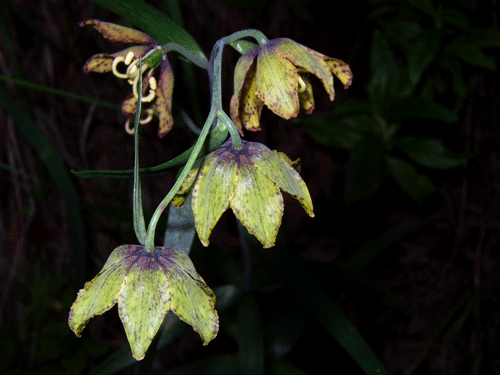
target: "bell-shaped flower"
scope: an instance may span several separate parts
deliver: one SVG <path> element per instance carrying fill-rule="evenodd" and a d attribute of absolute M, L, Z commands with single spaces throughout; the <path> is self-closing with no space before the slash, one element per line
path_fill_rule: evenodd
<path fill-rule="evenodd" d="M 174 81 L 172 68 L 167 58 L 162 52 L 158 43 L 148 35 L 138 30 L 111 23 L 92 19 L 82 22 L 80 26 L 91 25 L 107 39 L 116 42 L 131 44 L 137 44 L 114 54 L 97 54 L 90 57 L 84 65 L 84 72 L 112 73 L 119 78 L 124 79 L 132 86 L 132 93 L 122 102 L 122 113 L 129 118 L 125 129 L 133 135 L 133 129 L 129 129 L 130 120 L 136 114 L 138 97 L 139 58 L 155 55 L 155 59 L 149 59 L 153 66 L 149 66 L 143 60 L 142 71 L 145 76 L 143 82 L 142 103 L 152 103 L 151 107 L 144 110 L 147 115 L 140 123 L 146 123 L 150 121 L 155 113 L 159 118 L 159 127 L 158 136 L 162 137 L 169 132 L 173 124 L 173 118 L 171 113 L 173 85 Z M 157 64 L 161 67 L 158 82 L 153 73 Z"/>
<path fill-rule="evenodd" d="M 285 191 L 298 200 L 307 213 L 313 218 L 313 205 L 306 185 L 296 170 L 292 167 L 290 159 L 283 154 L 271 150 L 262 144 L 251 142 L 242 141 L 242 147 L 238 149 L 234 148 L 230 139 L 219 148 L 208 155 L 200 169 L 193 188 L 192 205 L 196 230 L 203 245 L 208 246 L 210 234 L 222 214 L 230 207 L 240 222 L 267 248 L 273 246 L 281 223 L 284 209 L 283 197 L 280 190 Z"/>
<path fill-rule="evenodd" d="M 242 127 L 252 131 L 260 130 L 259 121 L 264 104 L 277 115 L 286 119 L 294 118 L 298 115 L 301 108 L 310 115 L 314 108 L 314 101 L 311 84 L 307 74 L 313 74 L 321 81 L 331 100 L 334 99 L 333 75 L 337 76 L 347 89 L 352 81 L 352 74 L 348 65 L 340 60 L 328 57 L 287 38 L 280 38 L 271 40 L 244 53 L 239 59 L 235 68 L 234 79 L 234 93 L 231 99 L 230 110 L 232 119 L 242 134 Z"/>
<path fill-rule="evenodd" d="M 69 325 L 78 337 L 92 316 L 103 314 L 118 303 L 118 311 L 134 356 L 138 360 L 144 358 L 146 351 L 161 325 L 167 312 L 171 311 L 198 332 L 205 345 L 218 334 L 218 315 L 214 308 L 215 295 L 196 271 L 190 259 L 185 253 L 172 248 L 156 247 L 153 252 L 146 251 L 142 245 L 121 245 L 112 252 L 104 266 L 97 276 L 80 290 L 77 297 L 70 310 Z"/>

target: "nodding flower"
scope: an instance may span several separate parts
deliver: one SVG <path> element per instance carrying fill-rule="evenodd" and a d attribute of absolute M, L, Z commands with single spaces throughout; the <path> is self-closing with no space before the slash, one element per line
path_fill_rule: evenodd
<path fill-rule="evenodd" d="M 244 126 L 247 130 L 254 131 L 260 130 L 260 116 L 264 104 L 278 116 L 288 119 L 298 116 L 301 107 L 308 115 L 314 110 L 314 101 L 312 87 L 307 75 L 312 74 L 321 81 L 331 100 L 334 99 L 333 75 L 337 76 L 347 89 L 352 83 L 352 74 L 348 65 L 340 60 L 328 57 L 287 38 L 279 38 L 270 40 L 244 53 L 239 59 L 235 68 L 234 81 L 234 91 L 230 105 L 231 117 L 241 134 Z"/>

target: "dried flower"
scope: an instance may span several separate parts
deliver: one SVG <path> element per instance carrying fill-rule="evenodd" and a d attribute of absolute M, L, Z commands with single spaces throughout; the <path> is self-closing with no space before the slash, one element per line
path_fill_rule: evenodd
<path fill-rule="evenodd" d="M 92 71 L 102 73 L 112 72 L 118 78 L 125 79 L 132 87 L 132 93 L 122 102 L 122 113 L 129 118 L 126 124 L 126 130 L 133 135 L 133 129 L 129 129 L 130 119 L 136 114 L 138 97 L 139 59 L 149 57 L 153 67 L 143 62 L 141 74 L 144 74 L 142 103 L 153 103 L 152 107 L 145 109 L 146 119 L 141 119 L 141 123 L 148 123 L 155 113 L 159 118 L 159 127 L 158 136 L 162 137 L 169 132 L 173 124 L 173 118 L 171 113 L 173 85 L 174 80 L 172 68 L 166 56 L 162 53 L 161 48 L 150 36 L 140 31 L 111 23 L 91 19 L 83 22 L 79 26 L 91 25 L 107 39 L 116 42 L 139 44 L 113 54 L 96 54 L 89 58 L 84 66 L 84 72 Z M 161 66 L 158 83 L 154 75 L 154 71 L 157 65 Z M 120 72 L 121 64 L 127 68 Z"/>

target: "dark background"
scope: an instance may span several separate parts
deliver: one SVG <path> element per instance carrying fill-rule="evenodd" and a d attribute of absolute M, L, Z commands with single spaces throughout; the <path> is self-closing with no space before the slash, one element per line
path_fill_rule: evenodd
<path fill-rule="evenodd" d="M 301 160 L 302 174 L 312 195 L 316 217 L 311 220 L 294 200 L 285 198 L 285 212 L 277 246 L 299 257 L 314 270 L 331 297 L 354 324 L 391 374 L 415 373 L 420 374 L 500 374 L 498 327 L 500 321 L 499 152 L 498 90 L 499 73 L 461 60 L 460 70 L 466 90 L 459 90 L 449 74 L 439 71 L 437 58 L 423 76 L 437 86 L 432 99 L 454 112 L 459 120 L 445 124 L 424 119 L 407 119 L 402 134 L 424 135 L 441 140 L 453 153 L 471 156 L 458 167 L 440 170 L 420 168 L 433 182 L 437 190 L 417 204 L 385 173 L 378 189 L 347 206 L 345 202 L 345 172 L 349 151 L 316 142 L 304 121 L 285 121 L 264 109 L 261 133 L 246 133 L 246 139 L 258 141 Z M 131 217 L 131 181 L 106 179 L 87 180 L 71 177 L 79 198 L 87 252 L 77 255 L 70 236 L 68 211 L 60 192 L 46 167 L 3 105 L 0 109 L 0 366 L 9 374 L 87 373 L 114 351 L 128 344 L 115 309 L 90 321 L 80 340 L 67 327 L 68 310 L 84 280 L 93 279 L 114 247 L 135 241 Z M 184 28 L 195 37 L 207 56 L 216 39 L 247 27 L 261 30 L 268 38 L 287 37 L 320 52 L 346 61 L 354 73 L 353 85 L 347 90 L 336 80 L 336 98 L 332 104 L 320 84 L 315 82 L 316 109 L 310 117 L 323 118 L 347 98 L 368 99 L 367 86 L 374 73 L 370 66 L 373 31 L 384 28 L 393 17 L 425 27 L 433 27 L 433 21 L 407 2 L 347 1 L 276 1 L 181 1 Z M 1 2 L 0 74 L 120 105 L 130 89 L 109 74 L 82 73 L 82 65 L 91 54 L 122 49 L 102 38 L 94 29 L 78 27 L 80 21 L 91 18 L 124 24 L 118 16 L 88 1 L 13 1 Z M 125 120 L 119 109 L 112 109 L 4 81 L 0 84 L 32 119 L 68 169 L 130 169 L 133 161 L 133 138 L 123 130 Z M 363 373 L 330 334 L 299 306 L 296 311 L 308 322 L 284 358 L 307 373 Z M 154 374 L 216 354 L 234 355 L 239 349 L 234 337 L 237 310 L 234 306 L 221 314 L 221 333 L 207 348 L 190 328 L 158 352 L 151 367 Z M 210 248 L 204 249 L 195 238 L 192 256 L 200 274 L 213 289 L 228 282 L 209 260 L 212 246 L 241 266 L 240 241 L 232 213 L 225 213 L 212 235 Z M 159 140 L 155 121 L 144 127 L 140 152 L 141 164 L 148 167 L 168 160 L 190 146 L 194 139 L 177 118 L 172 132 Z M 252 294 L 258 302 L 264 336 L 283 306 L 294 305 L 293 296 L 270 278 L 259 256 L 253 253 L 254 283 Z M 198 100 L 193 97 L 184 81 L 184 69 L 175 58 L 176 80 L 173 99 L 199 123 L 209 107 L 206 73 L 196 70 Z M 498 9 L 495 1 L 433 1 L 437 8 L 455 7 L 471 26 L 498 29 Z M 143 181 L 145 211 L 151 213 L 174 182 L 176 171 Z M 343 273 L 343 265 L 365 245 L 371 250 L 379 244 L 381 250 L 360 273 Z M 223 99 L 227 106 L 232 92 L 232 73 L 238 54 L 228 48 L 223 71 Z M 388 38 L 398 65 L 404 66 L 412 47 L 401 48 L 396 38 Z M 170 14 L 169 1 L 150 1 L 153 6 Z M 498 50 L 489 45 L 483 52 L 498 64 Z M 380 15 L 388 3 L 395 7 L 393 11 Z M 415 92 L 426 94 L 423 82 Z"/>

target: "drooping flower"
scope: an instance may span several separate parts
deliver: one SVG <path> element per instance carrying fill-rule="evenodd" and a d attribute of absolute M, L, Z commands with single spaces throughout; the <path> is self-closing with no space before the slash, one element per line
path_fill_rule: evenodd
<path fill-rule="evenodd" d="M 308 48 L 290 39 L 284 38 L 270 40 L 244 53 L 239 59 L 235 68 L 234 81 L 234 93 L 231 99 L 230 110 L 232 119 L 242 134 L 243 127 L 252 131 L 260 130 L 260 116 L 264 104 L 278 116 L 288 119 L 298 116 L 301 107 L 308 115 L 314 110 L 314 101 L 311 84 L 308 78 L 308 73 L 315 75 L 323 84 L 331 100 L 334 99 L 333 73 L 343 83 L 345 88 L 349 87 L 352 81 L 352 74 L 348 65 L 339 59 L 331 58 Z"/>
<path fill-rule="evenodd" d="M 121 245 L 112 252 L 104 266 L 97 276 L 80 290 L 77 297 L 70 310 L 69 325 L 76 335 L 80 336 L 87 323 L 93 316 L 102 314 L 118 303 L 118 311 L 134 356 L 138 360 L 142 359 L 168 311 L 170 310 L 199 333 L 205 345 L 218 334 L 218 315 L 214 308 L 215 295 L 198 274 L 188 256 L 181 251 L 172 248 L 156 247 L 153 252 L 149 252 L 139 245 Z"/>
<path fill-rule="evenodd" d="M 314 217 L 312 202 L 307 187 L 302 179 L 292 166 L 290 159 L 283 154 L 271 150 L 262 144 L 244 141 L 240 149 L 234 149 L 230 139 L 219 148 L 208 155 L 200 169 L 192 191 L 192 206 L 196 229 L 201 242 L 208 247 L 210 234 L 222 214 L 230 207 L 240 222 L 267 248 L 273 246 L 281 223 L 284 209 L 283 198 L 280 189 L 296 198 L 308 214 Z M 193 183 L 196 173 L 189 175 L 188 185 Z M 189 187 L 185 187 L 179 194 L 185 196 Z"/>
<path fill-rule="evenodd" d="M 174 81 L 172 68 L 166 56 L 162 52 L 158 43 L 148 35 L 138 30 L 111 23 L 92 19 L 81 22 L 80 26 L 91 25 L 107 39 L 116 42 L 138 44 L 113 54 L 95 54 L 88 59 L 84 66 L 84 72 L 92 72 L 106 73 L 111 72 L 119 78 L 126 79 L 132 87 L 132 93 L 122 102 L 122 113 L 129 118 L 126 125 L 126 130 L 131 134 L 134 130 L 129 128 L 130 120 L 136 114 L 138 97 L 139 57 L 156 57 L 150 60 L 152 67 L 143 62 L 142 74 L 144 74 L 142 99 L 142 103 L 154 103 L 151 107 L 144 110 L 147 115 L 145 119 L 141 119 L 141 123 L 149 122 L 154 114 L 159 117 L 159 127 L 158 136 L 162 137 L 169 132 L 173 124 L 173 118 L 171 113 L 173 85 Z M 158 82 L 154 75 L 154 70 L 159 65 L 160 72 Z M 127 68 L 122 70 L 121 65 Z"/>

